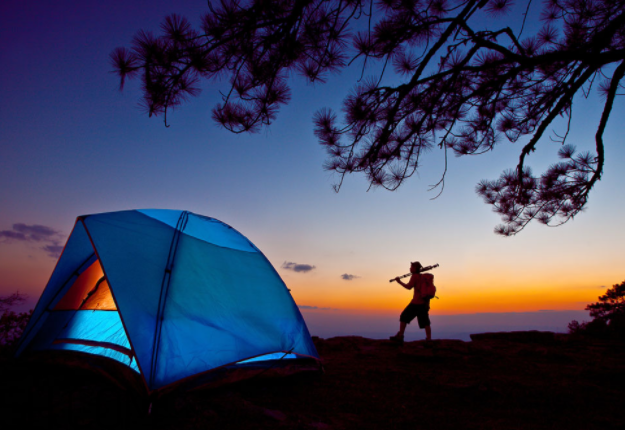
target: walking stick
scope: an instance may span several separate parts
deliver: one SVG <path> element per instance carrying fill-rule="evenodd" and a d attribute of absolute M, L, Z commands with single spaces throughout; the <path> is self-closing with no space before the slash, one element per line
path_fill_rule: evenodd
<path fill-rule="evenodd" d="M 421 269 L 420 269 L 419 273 L 420 273 L 431 270 L 435 268 L 439 267 L 439 264 L 435 264 L 435 265 L 428 266 Z M 413 273 L 409 273 L 398 277 L 400 279 L 411 276 L 412 274 Z M 391 282 L 392 282 L 396 280 L 398 278 L 394 278 L 390 280 L 388 281 Z"/>

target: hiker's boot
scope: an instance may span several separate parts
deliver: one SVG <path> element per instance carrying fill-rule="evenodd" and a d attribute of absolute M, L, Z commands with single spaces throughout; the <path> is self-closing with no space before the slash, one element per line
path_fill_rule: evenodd
<path fill-rule="evenodd" d="M 392 342 L 397 344 L 399 345 L 403 345 L 404 341 L 404 336 L 399 334 L 394 335 L 396 336 L 390 336 L 389 338 Z"/>

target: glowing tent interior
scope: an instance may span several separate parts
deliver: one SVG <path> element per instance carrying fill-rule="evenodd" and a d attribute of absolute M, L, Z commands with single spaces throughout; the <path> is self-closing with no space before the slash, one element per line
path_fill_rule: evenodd
<path fill-rule="evenodd" d="M 23 334 L 17 355 L 30 351 L 53 350 L 70 350 L 107 357 L 126 365 L 141 375 L 149 392 L 158 390 L 180 381 L 227 367 L 274 366 L 277 362 L 320 361 L 304 321 L 286 286 L 265 256 L 245 237 L 229 226 L 215 219 L 178 210 L 131 210 L 78 217 L 60 258 Z"/>

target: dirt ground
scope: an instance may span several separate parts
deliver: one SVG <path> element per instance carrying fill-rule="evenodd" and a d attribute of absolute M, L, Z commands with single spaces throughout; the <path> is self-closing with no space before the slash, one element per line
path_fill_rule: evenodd
<path fill-rule="evenodd" d="M 605 429 L 625 429 L 625 344 L 615 341 L 582 339 L 542 332 L 475 334 L 471 342 L 445 340 L 408 342 L 400 348 L 388 341 L 353 337 L 314 339 L 326 372 L 286 378 L 260 378 L 215 389 L 177 390 L 153 403 L 149 415 L 150 401 L 135 391 L 84 369 L 5 358 L 0 361 L 0 422 L 15 425 L 34 425 L 40 428 L 259 429 Z"/>

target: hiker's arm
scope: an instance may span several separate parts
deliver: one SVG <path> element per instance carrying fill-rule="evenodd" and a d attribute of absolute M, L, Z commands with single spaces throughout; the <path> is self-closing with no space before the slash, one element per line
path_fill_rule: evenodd
<path fill-rule="evenodd" d="M 405 283 L 401 281 L 399 277 L 395 279 L 400 285 L 408 290 L 412 289 L 414 285 L 413 278 L 414 274 L 410 279 L 408 283 Z"/>

